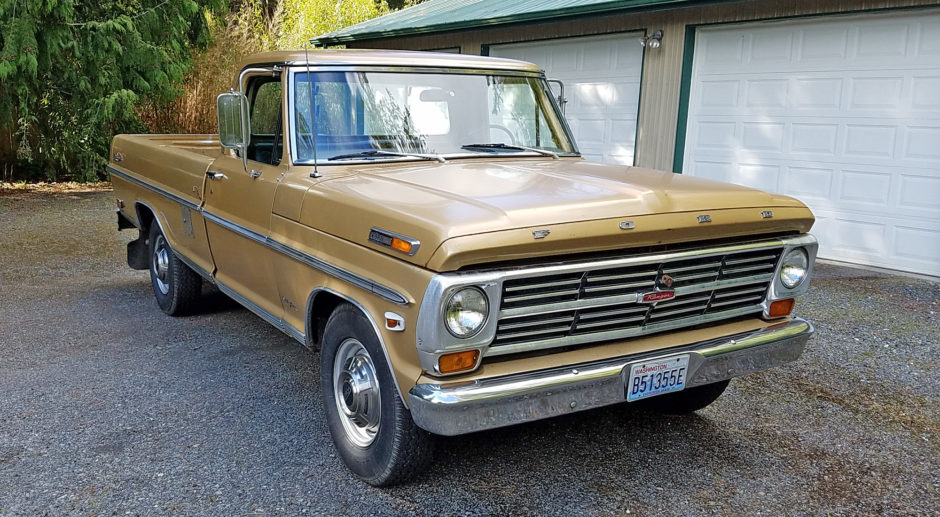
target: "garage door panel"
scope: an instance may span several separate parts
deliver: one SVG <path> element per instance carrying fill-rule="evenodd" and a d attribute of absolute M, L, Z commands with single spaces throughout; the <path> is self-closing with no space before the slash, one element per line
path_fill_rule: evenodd
<path fill-rule="evenodd" d="M 856 37 L 856 58 L 893 58 L 905 59 L 908 54 L 908 43 L 910 39 L 910 31 L 915 28 L 909 23 L 899 22 L 901 23 L 884 22 L 880 23 L 869 23 L 858 27 Z"/>
<path fill-rule="evenodd" d="M 804 200 L 819 217 L 820 256 L 940 275 L 940 35 L 940 10 L 923 12 L 831 17 L 700 29 L 696 37 L 684 164 L 686 173 L 789 194 Z"/>
<path fill-rule="evenodd" d="M 899 182 L 899 206 L 912 210 L 921 211 L 932 214 L 933 217 L 940 218 L 940 178 L 922 175 L 903 174 Z"/>
<path fill-rule="evenodd" d="M 940 76 L 917 76 L 912 78 L 913 90 L 911 101 L 913 109 L 920 110 L 940 110 Z"/>
<path fill-rule="evenodd" d="M 911 127 L 907 129 L 907 143 L 904 157 L 912 160 L 933 162 L 940 160 L 940 127 Z"/>
<path fill-rule="evenodd" d="M 864 109 L 886 109 L 895 111 L 902 109 L 902 91 L 905 78 L 898 76 L 892 77 L 871 77 L 849 78 L 850 92 L 849 108 L 853 110 Z"/>
<path fill-rule="evenodd" d="M 837 145 L 840 125 L 816 122 L 810 123 L 797 123 L 791 125 L 789 148 L 792 153 L 825 155 L 831 157 L 837 155 Z"/>
<path fill-rule="evenodd" d="M 940 55 L 940 21 L 936 20 L 921 22 L 919 29 L 919 36 L 916 54 L 919 56 L 935 56 Z"/>
<path fill-rule="evenodd" d="M 849 206 L 860 203 L 867 205 L 868 209 L 884 210 L 889 208 L 889 195 L 891 188 L 892 178 L 890 173 L 854 170 L 843 170 L 840 176 L 840 187 L 837 200 L 845 203 L 836 203 L 841 206 Z"/>
<path fill-rule="evenodd" d="M 784 175 L 784 182 L 783 193 L 805 200 L 814 200 L 818 204 L 824 203 L 831 197 L 834 172 L 832 168 L 812 167 L 800 167 L 788 166 Z"/>
<path fill-rule="evenodd" d="M 899 259 L 910 259 L 918 262 L 932 274 L 940 273 L 936 265 L 937 256 L 940 255 L 940 232 L 935 228 L 931 229 L 900 226 L 896 228 L 896 254 Z"/>
<path fill-rule="evenodd" d="M 565 94 L 569 101 L 565 109 L 565 115 L 582 154 L 585 158 L 611 163 L 632 165 L 634 160 L 635 138 L 642 64 L 642 48 L 635 42 L 640 33 L 626 33 L 606 36 L 569 38 L 518 44 L 494 45 L 490 47 L 490 55 L 525 60 L 541 65 L 549 78 L 562 80 L 565 85 Z"/>
<path fill-rule="evenodd" d="M 849 158 L 863 158 L 876 157 L 889 158 L 893 157 L 898 128 L 894 125 L 848 124 L 845 128 L 844 150 L 843 155 Z"/>

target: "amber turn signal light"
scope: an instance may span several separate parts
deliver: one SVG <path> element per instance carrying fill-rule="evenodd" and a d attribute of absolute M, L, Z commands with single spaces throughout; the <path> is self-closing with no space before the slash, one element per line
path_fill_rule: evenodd
<path fill-rule="evenodd" d="M 795 299 L 785 299 L 783 300 L 778 300 L 771 303 L 768 312 L 768 316 L 772 318 L 776 318 L 789 315 L 793 310 L 795 303 Z"/>
<path fill-rule="evenodd" d="M 443 374 L 454 373 L 471 369 L 475 366 L 479 355 L 479 350 L 468 350 L 447 354 L 440 356 L 438 364 L 438 370 Z"/>
<path fill-rule="evenodd" d="M 391 243 L 392 248 L 404 253 L 410 254 L 412 250 L 412 243 L 403 240 L 398 238 L 392 238 Z"/>

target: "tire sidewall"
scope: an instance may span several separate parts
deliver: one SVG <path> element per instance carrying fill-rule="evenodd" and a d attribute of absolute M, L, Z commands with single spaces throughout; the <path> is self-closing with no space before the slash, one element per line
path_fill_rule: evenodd
<path fill-rule="evenodd" d="M 352 307 L 340 307 L 330 318 L 324 334 L 320 353 L 321 375 L 321 387 L 328 426 L 336 449 L 350 470 L 368 482 L 380 482 L 389 475 L 398 437 L 395 432 L 399 418 L 411 418 L 402 414 L 396 386 L 379 341 L 372 326 L 360 312 Z M 375 367 L 380 392 L 381 410 L 379 430 L 371 444 L 362 447 L 350 441 L 340 419 L 345 417 L 340 415 L 335 402 L 333 379 L 334 360 L 340 344 L 348 338 L 356 338 L 367 350 Z"/>
<path fill-rule="evenodd" d="M 154 223 L 149 231 L 148 254 L 148 260 L 151 282 L 155 297 L 159 306 L 163 311 L 168 313 L 173 312 L 173 307 L 177 289 L 176 282 L 176 260 L 171 247 L 165 236 L 156 223 Z M 157 284 L 157 274 L 155 270 L 154 255 L 157 238 L 162 236 L 169 256 L 166 282 L 168 289 L 166 294 L 162 293 Z"/>

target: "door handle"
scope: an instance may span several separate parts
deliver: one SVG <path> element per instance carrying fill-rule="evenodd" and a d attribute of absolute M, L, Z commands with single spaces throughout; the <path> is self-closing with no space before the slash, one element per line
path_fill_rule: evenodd
<path fill-rule="evenodd" d="M 256 170 L 252 168 L 249 173 L 250 178 L 255 179 L 261 176 L 262 175 L 261 171 Z"/>
<path fill-rule="evenodd" d="M 227 179 L 228 178 L 224 173 L 217 171 L 211 170 L 207 170 L 206 173 L 208 179 L 213 180 Z"/>

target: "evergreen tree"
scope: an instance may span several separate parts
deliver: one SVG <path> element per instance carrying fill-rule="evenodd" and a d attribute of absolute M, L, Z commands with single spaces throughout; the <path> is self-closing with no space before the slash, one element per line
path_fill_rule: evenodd
<path fill-rule="evenodd" d="M 225 10 L 228 0 L 0 0 L 0 133 L 8 143 L 4 163 L 16 159 L 53 181 L 67 175 L 80 181 L 103 178 L 111 138 L 117 133 L 143 130 L 135 111 L 136 104 L 143 98 L 155 103 L 164 103 L 176 97 L 191 60 L 192 50 L 207 43 L 209 14 Z"/>

